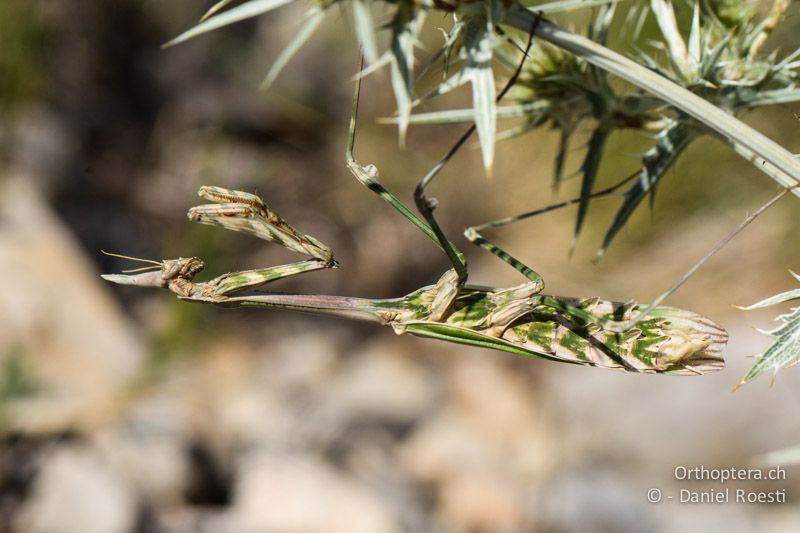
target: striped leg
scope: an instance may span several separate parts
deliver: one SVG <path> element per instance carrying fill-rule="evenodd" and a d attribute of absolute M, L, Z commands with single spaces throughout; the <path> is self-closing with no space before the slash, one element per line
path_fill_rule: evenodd
<path fill-rule="evenodd" d="M 508 225 L 552 211 L 580 203 L 582 198 L 578 197 L 532 211 L 475 226 L 468 227 L 464 232 L 465 237 L 474 244 L 486 250 L 525 276 L 529 281 L 531 291 L 538 294 L 544 287 L 544 282 L 542 276 L 501 248 L 483 237 L 480 232 Z M 595 315 L 565 303 L 563 299 L 558 299 L 547 296 L 541 296 L 541 303 L 577 317 L 588 322 L 600 325 L 605 329 L 613 331 L 622 331 L 627 329 L 627 323 L 600 319 Z M 617 190 L 637 176 L 638 171 L 610 187 L 588 195 L 593 199 L 615 197 Z"/>
<path fill-rule="evenodd" d="M 415 215 L 398 199 L 380 183 L 378 169 L 373 165 L 362 165 L 355 161 L 353 153 L 354 149 L 355 131 L 360 85 L 360 78 L 354 94 L 346 156 L 347 166 L 359 182 L 378 195 L 418 228 L 444 251 L 452 264 L 454 276 L 447 272 L 434 287 L 437 292 L 431 316 L 444 314 L 458 294 L 458 288 L 465 284 L 468 274 L 466 261 L 464 255 L 446 236 L 433 215 L 436 204 L 435 200 L 427 198 L 424 193 L 425 189 L 475 130 L 474 125 L 463 135 L 448 152 L 419 183 L 415 190 L 414 197 L 417 208 L 425 220 L 424 221 Z M 523 60 L 496 99 L 501 99 L 516 81 L 521 71 L 524 60 L 530 48 L 535 30 L 535 24 L 530 33 Z"/>
<path fill-rule="evenodd" d="M 265 204 L 261 198 L 254 194 L 212 186 L 202 186 L 197 195 L 213 203 L 190 208 L 188 218 L 193 221 L 251 234 L 262 239 L 281 245 L 291 250 L 311 257 L 331 267 L 336 265 L 331 249 L 311 236 L 299 232 Z"/>
<path fill-rule="evenodd" d="M 212 203 L 191 208 L 188 213 L 188 218 L 193 221 L 251 234 L 262 239 L 281 245 L 288 249 L 312 257 L 309 259 L 279 266 L 227 273 L 205 283 L 195 284 L 197 292 L 212 298 L 225 296 L 247 289 L 253 289 L 275 280 L 306 272 L 330 268 L 335 268 L 337 264 L 329 247 L 314 238 L 299 231 L 289 224 L 277 213 L 268 207 L 258 195 L 212 186 L 202 186 L 197 194 Z"/>

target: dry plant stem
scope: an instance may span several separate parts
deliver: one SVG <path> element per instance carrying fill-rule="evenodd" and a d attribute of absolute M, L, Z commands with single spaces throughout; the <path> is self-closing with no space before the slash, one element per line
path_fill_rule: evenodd
<path fill-rule="evenodd" d="M 785 188 L 791 189 L 795 195 L 800 196 L 800 189 L 794 187 L 800 183 L 800 160 L 769 138 L 691 92 L 629 59 L 584 37 L 568 31 L 542 18 L 535 28 L 536 36 L 541 38 L 580 57 L 590 63 L 619 77 L 651 93 L 676 107 L 706 126 L 731 145 L 735 151 Z M 520 6 L 507 12 L 504 23 L 524 31 L 529 31 L 537 15 Z"/>
<path fill-rule="evenodd" d="M 737 235 L 758 217 L 765 212 L 786 195 L 791 189 L 786 188 L 780 192 L 759 208 L 754 212 L 746 217 L 741 223 L 722 239 L 668 289 L 660 295 L 648 306 L 643 310 L 640 316 L 636 318 L 633 322 L 627 325 L 626 329 L 634 327 L 636 323 L 655 309 L 669 296 L 673 293 L 681 286 L 700 268 L 713 256 L 725 246 Z"/>

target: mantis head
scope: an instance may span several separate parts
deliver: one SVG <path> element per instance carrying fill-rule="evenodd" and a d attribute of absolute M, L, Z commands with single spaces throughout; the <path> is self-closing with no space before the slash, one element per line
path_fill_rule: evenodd
<path fill-rule="evenodd" d="M 190 283 L 194 276 L 205 268 L 203 261 L 196 257 L 157 261 L 132 257 L 103 251 L 105 255 L 141 262 L 149 263 L 149 265 L 138 269 L 126 270 L 121 274 L 104 274 L 100 276 L 104 279 L 119 284 L 136 286 L 173 289 L 174 285 Z"/>

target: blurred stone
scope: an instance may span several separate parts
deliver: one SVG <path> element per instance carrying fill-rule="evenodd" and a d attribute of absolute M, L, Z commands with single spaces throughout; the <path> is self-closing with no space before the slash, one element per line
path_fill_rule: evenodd
<path fill-rule="evenodd" d="M 294 333 L 278 336 L 266 345 L 260 352 L 258 366 L 264 369 L 266 378 L 276 387 L 289 394 L 314 394 L 323 389 L 337 371 L 339 347 L 339 340 L 330 332 L 326 334 L 312 333 Z"/>
<path fill-rule="evenodd" d="M 201 354 L 195 354 L 176 367 L 170 380 L 171 401 L 181 403 L 186 411 L 186 427 L 188 435 L 205 442 L 221 457 L 233 462 L 233 455 L 244 449 L 269 442 L 274 443 L 293 439 L 292 431 L 295 423 L 292 406 L 282 396 L 268 361 L 244 337 L 233 334 L 220 334 L 206 346 Z"/>
<path fill-rule="evenodd" d="M 539 527 L 546 531 L 579 531 L 587 533 L 603 533 L 611 531 L 622 533 L 644 533 L 657 531 L 653 514 L 656 508 L 646 500 L 646 489 L 641 489 L 616 465 L 602 464 L 602 458 L 594 458 L 573 468 L 563 467 L 547 483 L 547 490 L 543 492 L 537 509 L 533 514 Z M 692 530 L 707 531 L 707 529 L 691 527 Z M 668 505 L 675 502 L 665 502 L 661 505 Z"/>
<path fill-rule="evenodd" d="M 76 156 L 80 151 L 75 132 L 70 130 L 71 125 L 59 115 L 38 108 L 35 112 L 24 115 L 16 129 L 13 150 L 14 157 L 13 164 L 28 176 L 36 181 L 40 191 L 53 192 L 59 190 L 63 185 L 62 180 L 66 177 L 63 169 L 73 167 L 76 163 Z"/>
<path fill-rule="evenodd" d="M 451 370 L 447 397 L 440 410 L 424 421 L 404 447 L 403 457 L 411 471 L 423 480 L 446 477 L 451 474 L 461 473 L 466 469 L 509 471 L 523 478 L 537 479 L 547 471 L 549 462 L 555 452 L 554 443 L 550 442 L 551 430 L 547 413 L 543 407 L 542 400 L 526 378 L 499 362 L 465 354 L 463 359 L 457 360 Z"/>
<path fill-rule="evenodd" d="M 389 337 L 388 343 L 381 340 L 368 344 L 345 362 L 336 378 L 327 383 L 324 403 L 328 408 L 339 410 L 343 416 L 355 419 L 402 423 L 409 423 L 421 417 L 434 401 L 436 389 L 430 372 L 416 362 L 411 354 L 402 352 L 395 338 Z"/>
<path fill-rule="evenodd" d="M 128 419 L 125 423 L 101 431 L 94 436 L 93 442 L 105 461 L 115 469 L 138 494 L 146 495 L 148 500 L 158 502 L 159 507 L 171 506 L 182 504 L 182 494 L 186 489 L 188 474 L 185 434 L 152 427 L 145 427 Z"/>
<path fill-rule="evenodd" d="M 222 510 L 192 507 L 175 507 L 159 514 L 155 530 L 159 533 L 241 533 L 241 529 L 232 513 L 227 510 Z"/>
<path fill-rule="evenodd" d="M 64 428 L 98 423 L 110 416 L 120 407 L 117 396 L 122 388 L 138 371 L 143 353 L 143 346 L 111 297 L 108 288 L 85 257 L 74 239 L 53 215 L 29 181 L 21 176 L 0 182 L 0 276 L 5 288 L 0 293 L 0 360 L 5 363 L 13 349 L 19 352 L 33 395 L 21 396 L 3 405 L 5 427 L 25 431 L 58 431 Z"/>
<path fill-rule="evenodd" d="M 471 531 L 512 532 L 524 530 L 524 514 L 525 492 L 513 482 L 498 476 L 487 475 L 483 476 L 473 473 L 462 476 L 456 475 L 445 482 L 440 491 L 437 513 L 443 531 Z"/>
<path fill-rule="evenodd" d="M 448 392 L 440 410 L 427 418 L 400 450 L 402 465 L 420 482 L 434 487 L 437 500 L 437 521 L 448 531 L 516 531 L 525 528 L 526 503 L 537 495 L 542 480 L 549 471 L 556 449 L 550 438 L 552 430 L 541 400 L 525 376 L 504 365 L 500 361 L 465 356 L 450 369 Z"/>
<path fill-rule="evenodd" d="M 129 486 L 113 472 L 111 468 L 89 449 L 78 446 L 64 446 L 44 458 L 32 495 L 18 519 L 17 530 L 33 533 L 126 533 L 132 530 L 137 506 L 135 495 Z"/>
<path fill-rule="evenodd" d="M 398 531 L 393 518 L 381 502 L 343 473 L 338 472 L 315 457 L 302 455 L 272 455 L 262 451 L 244 457 L 240 464 L 235 505 L 235 511 L 242 533 L 309 531 L 382 533 Z"/>

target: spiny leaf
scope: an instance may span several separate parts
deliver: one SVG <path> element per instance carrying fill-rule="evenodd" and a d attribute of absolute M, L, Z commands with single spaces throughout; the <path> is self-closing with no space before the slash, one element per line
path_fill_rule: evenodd
<path fill-rule="evenodd" d="M 257 16 L 270 11 L 294 1 L 295 0 L 250 0 L 250 1 L 207 19 L 162 46 L 166 48 L 186 41 L 200 35 L 231 24 Z"/>
<path fill-rule="evenodd" d="M 625 199 L 605 235 L 602 245 L 597 254 L 598 258 L 602 256 L 619 231 L 648 192 L 651 191 L 686 146 L 696 137 L 697 133 L 683 121 L 675 121 L 660 134 L 656 145 L 645 153 L 643 157 L 643 166 L 639 174 L 639 178 L 635 183 L 625 194 Z"/>
<path fill-rule="evenodd" d="M 599 168 L 605 145 L 611 130 L 601 126 L 594 130 L 588 144 L 588 150 L 581 167 L 581 171 L 583 175 L 581 186 L 580 200 L 574 233 L 575 239 L 579 235 L 586 216 L 591 195 Z"/>
<path fill-rule="evenodd" d="M 464 108 L 462 109 L 455 109 L 413 114 L 409 117 L 409 124 L 448 124 L 473 122 L 475 116 L 473 108 Z M 551 105 L 545 100 L 541 100 L 518 105 L 501 106 L 496 109 L 496 114 L 498 118 L 520 118 L 525 117 L 537 112 L 543 112 Z M 390 118 L 379 119 L 378 123 L 395 124 L 399 121 L 397 117 L 388 117 Z"/>
<path fill-rule="evenodd" d="M 569 141 L 573 130 L 566 128 L 562 128 L 561 130 L 557 154 L 554 160 L 554 174 L 552 186 L 555 191 L 558 191 L 563 180 L 563 174 L 564 166 L 569 147 Z"/>
<path fill-rule="evenodd" d="M 748 102 L 749 107 L 778 104 L 795 103 L 800 101 L 800 89 L 789 88 L 769 91 L 761 91 L 754 93 L 752 97 Z"/>
<path fill-rule="evenodd" d="M 692 24 L 690 32 L 688 48 L 688 56 L 689 70 L 696 73 L 700 65 L 703 48 L 701 45 L 701 30 L 699 12 L 699 3 L 695 3 L 693 13 Z"/>
<path fill-rule="evenodd" d="M 442 46 L 443 58 L 443 76 L 446 77 L 450 66 L 450 59 L 455 46 L 459 39 L 464 28 L 464 23 L 460 20 L 456 20 L 449 32 L 445 33 L 445 41 Z"/>
<path fill-rule="evenodd" d="M 221 10 L 234 1 L 235 0 L 221 0 L 214 4 L 200 19 L 200 23 L 206 20 Z"/>
<path fill-rule="evenodd" d="M 358 39 L 363 51 L 366 62 L 371 65 L 378 60 L 378 50 L 375 32 L 375 26 L 367 0 L 352 0 L 352 6 L 356 32 Z"/>
<path fill-rule="evenodd" d="M 305 22 L 293 39 L 289 42 L 275 61 L 263 81 L 261 85 L 262 90 L 268 90 L 280 74 L 285 66 L 316 30 L 324 18 L 325 12 L 316 8 L 311 10 L 308 14 Z"/>
<path fill-rule="evenodd" d="M 465 48 L 467 56 L 467 63 L 464 71 L 467 78 L 471 81 L 473 97 L 473 106 L 475 114 L 475 124 L 482 151 L 484 166 L 488 174 L 493 166 L 496 126 L 496 91 L 492 66 L 492 60 L 495 36 L 491 19 L 476 18 L 470 18 L 465 31 Z"/>
<path fill-rule="evenodd" d="M 767 307 L 797 299 L 800 299 L 800 289 L 795 289 L 772 296 L 746 307 L 740 307 L 744 310 L 750 310 Z M 800 281 L 800 275 L 790 271 L 793 277 L 799 281 Z"/>
<path fill-rule="evenodd" d="M 393 30 L 391 46 L 391 81 L 397 105 L 399 138 L 401 146 L 404 146 L 412 105 L 412 100 L 414 52 L 417 30 L 424 17 L 424 11 L 416 10 L 412 4 L 400 3 L 391 25 Z"/>
<path fill-rule="evenodd" d="M 651 0 L 650 5 L 663 36 L 670 50 L 670 56 L 677 64 L 678 70 L 682 73 L 686 72 L 688 64 L 688 53 L 687 48 L 679 29 L 672 3 L 667 0 Z"/>
<path fill-rule="evenodd" d="M 615 4 L 609 3 L 601 6 L 594 17 L 593 22 L 589 30 L 590 31 L 589 35 L 591 39 L 606 47 L 607 45 L 609 29 L 613 19 L 616 8 Z"/>
<path fill-rule="evenodd" d="M 414 101 L 413 105 L 415 106 L 432 98 L 443 95 L 462 86 L 467 83 L 470 79 L 466 70 L 462 69 L 452 76 L 441 83 L 421 97 Z"/>
<path fill-rule="evenodd" d="M 570 11 L 581 8 L 603 6 L 613 3 L 619 2 L 624 0 L 559 0 L 536 5 L 528 7 L 532 11 L 547 14 L 566 11 Z"/>
<path fill-rule="evenodd" d="M 800 306 L 791 309 L 790 313 L 781 315 L 776 319 L 784 323 L 780 327 L 765 333 L 775 338 L 773 344 L 759 357 L 757 361 L 734 388 L 735 390 L 768 370 L 772 370 L 774 376 L 780 369 L 789 367 L 800 362 Z M 795 289 L 765 299 L 743 309 L 747 310 L 765 307 L 794 300 L 800 300 L 800 289 Z M 800 282 L 800 276 L 793 273 L 795 278 Z"/>

